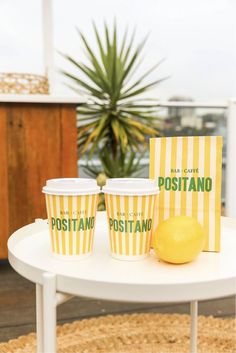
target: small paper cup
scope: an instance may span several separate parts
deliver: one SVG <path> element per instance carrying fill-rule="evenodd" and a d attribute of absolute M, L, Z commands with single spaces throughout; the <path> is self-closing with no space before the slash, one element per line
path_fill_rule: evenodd
<path fill-rule="evenodd" d="M 116 178 L 112 179 L 108 179 L 106 185 L 102 188 L 105 195 L 106 208 L 110 238 L 110 246 L 112 258 L 113 257 L 120 260 L 140 260 L 144 258 L 149 254 L 151 237 L 153 224 L 153 216 L 155 205 L 157 201 L 157 195 L 159 191 L 155 180 L 136 178 Z"/>
<path fill-rule="evenodd" d="M 55 257 L 66 259 L 81 259 L 87 257 L 92 253 L 93 245 L 94 233 L 98 196 L 100 189 L 97 185 L 96 180 L 80 178 L 63 178 L 59 179 L 55 179 L 47 180 L 46 184 L 43 188 L 43 194 L 45 192 L 48 219 L 51 238 L 52 252 Z"/>

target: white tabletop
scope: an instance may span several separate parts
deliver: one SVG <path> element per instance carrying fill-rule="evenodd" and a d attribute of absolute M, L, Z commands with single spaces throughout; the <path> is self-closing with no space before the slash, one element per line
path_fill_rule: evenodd
<path fill-rule="evenodd" d="M 139 302 L 168 302 L 187 301 L 214 298 L 235 294 L 236 290 L 236 221 L 228 218 L 222 218 L 221 227 L 222 232 L 221 237 L 222 248 L 220 253 L 202 252 L 196 260 L 190 263 L 181 265 L 172 265 L 159 261 L 153 253 L 147 259 L 133 262 L 119 261 L 109 256 L 108 233 L 105 212 L 98 212 L 95 234 L 94 254 L 87 259 L 78 261 L 64 261 L 53 258 L 51 252 L 48 226 L 46 221 L 41 220 L 20 229 L 11 236 L 8 242 L 9 260 L 13 268 L 23 276 L 36 283 L 42 283 L 42 272 L 51 272 L 57 274 L 57 290 L 76 295 L 112 300 Z"/>

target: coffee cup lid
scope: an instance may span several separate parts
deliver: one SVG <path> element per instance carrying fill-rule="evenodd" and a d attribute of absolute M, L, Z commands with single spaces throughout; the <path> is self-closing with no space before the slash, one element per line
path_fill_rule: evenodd
<path fill-rule="evenodd" d="M 84 178 L 59 178 L 55 179 L 50 179 L 46 181 L 46 186 L 43 187 L 42 192 L 47 194 L 60 195 L 81 195 L 96 194 L 100 193 L 100 188 L 97 184 L 96 180 L 92 179 Z"/>
<path fill-rule="evenodd" d="M 110 178 L 112 179 L 107 179 L 106 184 L 102 189 L 102 190 L 105 194 L 122 195 L 128 195 L 132 196 L 139 195 L 151 195 L 158 194 L 159 192 L 159 188 L 158 188 L 156 180 L 152 179 L 140 178 Z"/>

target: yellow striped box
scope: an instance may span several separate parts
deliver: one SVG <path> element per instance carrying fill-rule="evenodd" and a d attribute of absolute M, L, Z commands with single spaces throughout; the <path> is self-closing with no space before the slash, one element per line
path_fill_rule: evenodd
<path fill-rule="evenodd" d="M 43 189 L 46 199 L 47 212 L 51 239 L 52 251 L 54 256 L 64 259 L 81 259 L 87 257 L 92 253 L 93 245 L 94 233 L 98 196 L 100 189 L 97 185 L 95 180 L 78 178 L 72 179 L 68 178 L 62 179 L 54 179 L 48 180 L 46 185 Z"/>
<path fill-rule="evenodd" d="M 151 235 L 153 228 L 153 213 L 157 198 L 158 189 L 155 180 L 126 178 L 121 179 L 117 178 L 112 179 L 108 179 L 106 185 L 103 189 L 105 196 L 106 207 L 109 231 L 110 249 L 112 257 L 121 260 L 140 260 L 144 258 L 149 254 Z"/>
<path fill-rule="evenodd" d="M 207 233 L 207 238 L 204 251 L 220 251 L 220 226 L 221 204 L 221 181 L 222 159 L 222 137 L 218 136 L 196 136 L 194 137 L 174 137 L 154 138 L 150 139 L 150 178 L 154 178 L 160 189 L 159 202 L 155 210 L 155 222 L 154 227 L 156 228 L 158 224 L 172 216 L 179 215 L 185 215 L 194 217 L 201 223 Z"/>

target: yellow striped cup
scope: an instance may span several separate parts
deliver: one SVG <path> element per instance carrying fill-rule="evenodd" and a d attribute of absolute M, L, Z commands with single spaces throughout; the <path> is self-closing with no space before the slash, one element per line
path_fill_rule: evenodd
<path fill-rule="evenodd" d="M 112 257 L 122 260 L 140 260 L 146 257 L 149 253 L 151 236 L 153 229 L 153 214 L 157 199 L 158 189 L 155 180 L 138 178 L 116 178 L 112 179 L 108 179 L 106 184 L 103 189 L 105 196 L 106 207 L 110 239 L 110 248 Z"/>
<path fill-rule="evenodd" d="M 48 219 L 51 238 L 52 251 L 55 256 L 64 259 L 79 259 L 87 257 L 92 253 L 93 245 L 95 222 L 98 198 L 98 194 L 100 193 L 100 189 L 97 185 L 96 180 L 79 178 L 62 178 L 48 180 L 43 188 L 43 194 L 45 192 Z"/>

